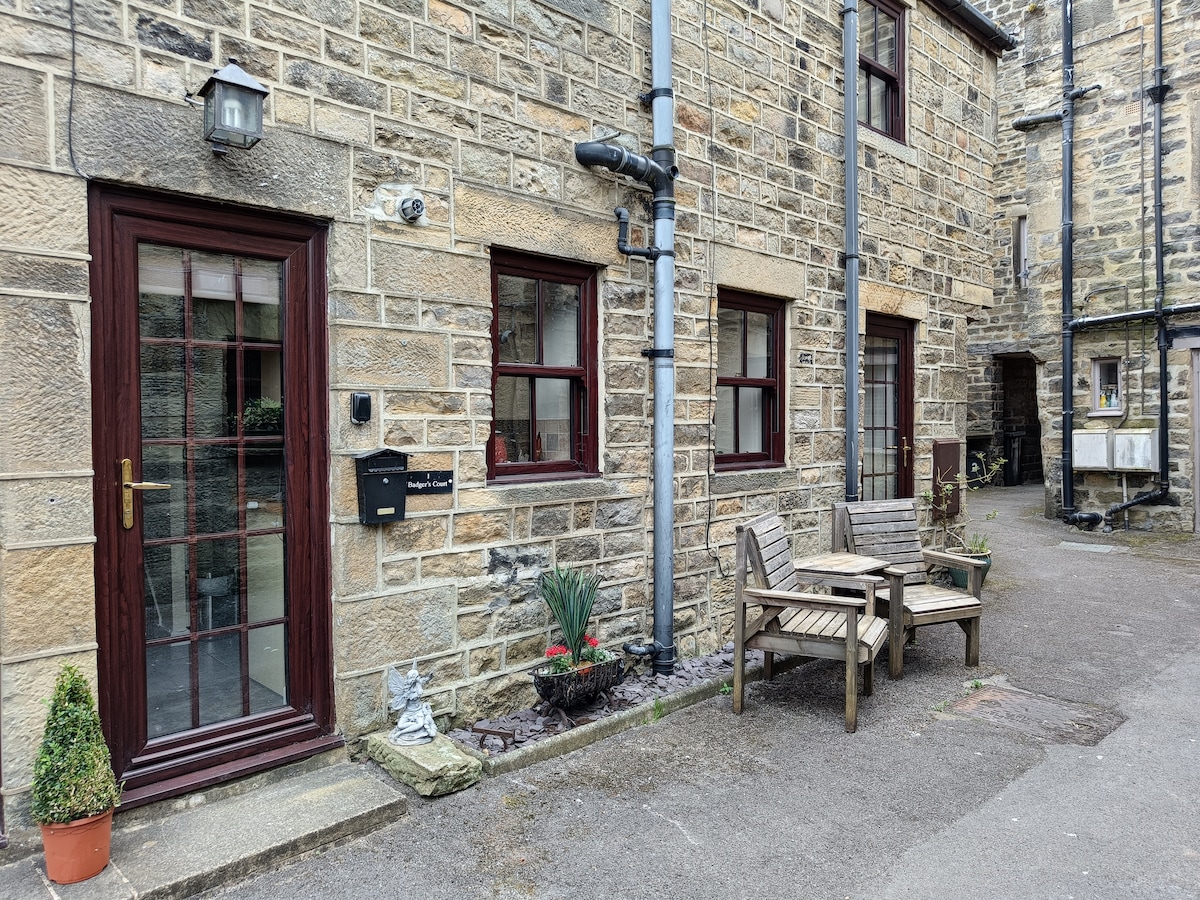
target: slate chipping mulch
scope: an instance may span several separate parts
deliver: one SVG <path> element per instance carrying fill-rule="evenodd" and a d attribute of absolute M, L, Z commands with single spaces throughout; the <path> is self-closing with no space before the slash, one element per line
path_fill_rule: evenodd
<path fill-rule="evenodd" d="M 506 752 L 604 718 L 657 698 L 669 696 L 703 683 L 731 677 L 733 672 L 733 646 L 731 641 L 718 652 L 710 655 L 677 660 L 672 675 L 654 675 L 649 661 L 636 660 L 630 666 L 631 657 L 627 656 L 624 681 L 603 693 L 594 702 L 563 711 L 544 702 L 504 716 L 479 720 L 469 725 L 446 732 L 451 739 L 494 755 Z M 503 737 L 478 730 L 504 733 Z M 756 650 L 751 656 L 762 656 Z"/>

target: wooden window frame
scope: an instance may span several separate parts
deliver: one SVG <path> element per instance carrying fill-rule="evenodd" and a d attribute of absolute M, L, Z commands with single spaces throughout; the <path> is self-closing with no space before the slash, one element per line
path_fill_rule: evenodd
<path fill-rule="evenodd" d="M 1088 415 L 1092 417 L 1116 417 L 1126 415 L 1123 379 L 1123 361 L 1120 356 L 1093 358 L 1092 365 L 1091 408 Z M 1103 391 L 1103 369 L 1108 365 L 1116 368 L 1116 378 L 1112 383 L 1115 387 L 1115 395 Z M 1107 405 L 1101 405 L 1101 394 L 1105 395 Z M 1112 405 L 1113 398 L 1117 402 Z"/>
<path fill-rule="evenodd" d="M 598 273 L 595 267 L 579 263 L 495 248 L 492 253 L 491 284 L 493 310 L 492 329 L 492 394 L 495 399 L 498 380 L 503 377 L 569 379 L 572 385 L 572 442 L 575 448 L 568 460 L 496 461 L 497 438 L 494 424 L 487 445 L 487 477 L 490 482 L 533 482 L 598 476 L 598 388 L 597 293 Z M 547 366 L 540 363 L 501 363 L 499 277 L 505 275 L 578 286 L 580 298 L 579 319 L 579 366 Z M 540 354 L 542 342 L 541 292 L 539 287 L 537 339 Z M 496 410 L 493 402 L 493 424 Z"/>
<path fill-rule="evenodd" d="M 716 376 L 716 387 L 761 387 L 769 390 L 764 418 L 763 451 L 754 453 L 716 453 L 714 448 L 714 466 L 717 471 L 780 467 L 784 465 L 785 438 L 784 415 L 786 408 L 785 402 L 786 304 L 782 299 L 756 295 L 730 289 L 720 289 L 718 293 L 718 309 L 762 313 L 771 316 L 771 360 L 767 378 L 751 378 L 743 376 Z M 746 333 L 743 327 L 741 338 L 743 361 L 746 355 Z M 735 408 L 734 419 L 734 434 L 738 434 L 738 416 Z"/>
<path fill-rule="evenodd" d="M 887 127 L 883 129 L 877 128 L 870 123 L 869 111 L 859 107 L 859 123 L 869 129 L 903 143 L 905 139 L 905 110 L 906 104 L 905 71 L 906 43 L 905 39 L 906 19 L 906 10 L 903 6 L 884 0 L 864 0 L 864 4 L 888 15 L 896 20 L 896 52 L 897 68 L 893 70 L 881 64 L 871 55 L 864 52 L 860 43 L 858 70 L 881 80 L 886 84 L 886 100 L 888 104 Z"/>

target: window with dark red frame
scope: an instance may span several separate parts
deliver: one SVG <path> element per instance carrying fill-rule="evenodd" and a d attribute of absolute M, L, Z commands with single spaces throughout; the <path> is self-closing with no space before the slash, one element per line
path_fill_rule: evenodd
<path fill-rule="evenodd" d="M 898 140 L 904 140 L 904 8 L 884 0 L 866 0 L 860 7 L 858 37 L 859 49 L 858 96 L 859 121 L 871 128 Z"/>
<path fill-rule="evenodd" d="M 493 321 L 493 428 L 488 447 L 489 478 L 524 480 L 597 474 L 596 347 L 596 269 L 588 266 L 506 251 L 493 251 L 492 275 Z"/>
<path fill-rule="evenodd" d="M 777 466 L 783 464 L 784 430 L 782 426 L 784 353 L 784 304 L 781 300 L 722 289 L 718 299 L 717 372 L 715 426 L 716 468 L 721 469 Z"/>

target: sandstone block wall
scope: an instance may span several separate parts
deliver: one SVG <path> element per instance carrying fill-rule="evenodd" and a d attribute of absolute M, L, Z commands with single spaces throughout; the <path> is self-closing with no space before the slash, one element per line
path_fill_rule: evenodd
<path fill-rule="evenodd" d="M 603 136 L 648 153 L 651 121 L 636 96 L 649 88 L 649 6 L 600 2 L 428 3 L 114 3 L 78 0 L 73 10 L 20 0 L 1 11 L 0 196 L 6 226 L 0 240 L 0 384 L 8 427 L 0 430 L 0 577 L 4 791 L 25 790 L 42 697 L 60 658 L 94 652 L 90 430 L 89 314 L 86 180 L 100 180 L 318 217 L 329 223 L 330 466 L 335 688 L 339 726 L 352 738 L 384 722 L 384 668 L 418 658 L 437 714 L 464 719 L 530 702 L 528 671 L 545 649 L 551 628 L 535 580 L 552 563 L 586 566 L 602 575 L 598 635 L 609 647 L 649 633 L 651 374 L 640 350 L 650 343 L 652 269 L 617 252 L 613 206 L 631 208 L 633 245 L 649 243 L 649 192 L 573 161 L 574 143 Z M 676 633 L 680 653 L 706 652 L 728 637 L 734 523 L 768 508 L 786 515 L 799 553 L 829 546 L 829 506 L 844 495 L 844 349 L 841 4 L 821 1 L 675 5 L 677 190 Z M 939 13 L 919 2 L 908 13 L 908 136 L 902 144 L 865 131 L 862 149 L 862 308 L 910 318 L 917 329 L 917 470 L 927 480 L 932 438 L 964 436 L 967 319 L 990 300 L 995 60 Z M 504 247 L 591 263 L 600 269 L 601 478 L 553 484 L 488 485 L 484 453 L 491 420 L 489 248 Z M 713 474 L 711 440 L 716 292 L 722 286 L 786 299 L 786 465 L 781 469 Z M 230 56 L 269 88 L 265 140 L 219 160 L 200 139 L 201 113 L 184 99 Z M 384 444 L 410 453 L 412 468 L 455 470 L 455 493 L 410 498 L 407 521 L 376 528 L 358 525 L 352 455 Z M 378 413 L 367 426 L 349 422 L 349 394 L 367 390 Z M 29 631 L 29 606 L 52 596 L 54 624 Z M 404 223 L 396 208 L 413 195 L 427 204 L 419 224 Z"/>

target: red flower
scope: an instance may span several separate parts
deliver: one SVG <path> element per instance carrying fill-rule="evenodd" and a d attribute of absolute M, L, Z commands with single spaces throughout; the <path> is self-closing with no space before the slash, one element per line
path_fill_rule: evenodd
<path fill-rule="evenodd" d="M 569 654 L 568 648 L 562 645 L 555 645 L 548 648 L 545 652 L 545 657 L 552 658 L 556 656 Z"/>
<path fill-rule="evenodd" d="M 585 636 L 585 640 L 588 645 L 592 648 L 598 648 L 599 642 L 597 638 L 590 636 Z"/>

